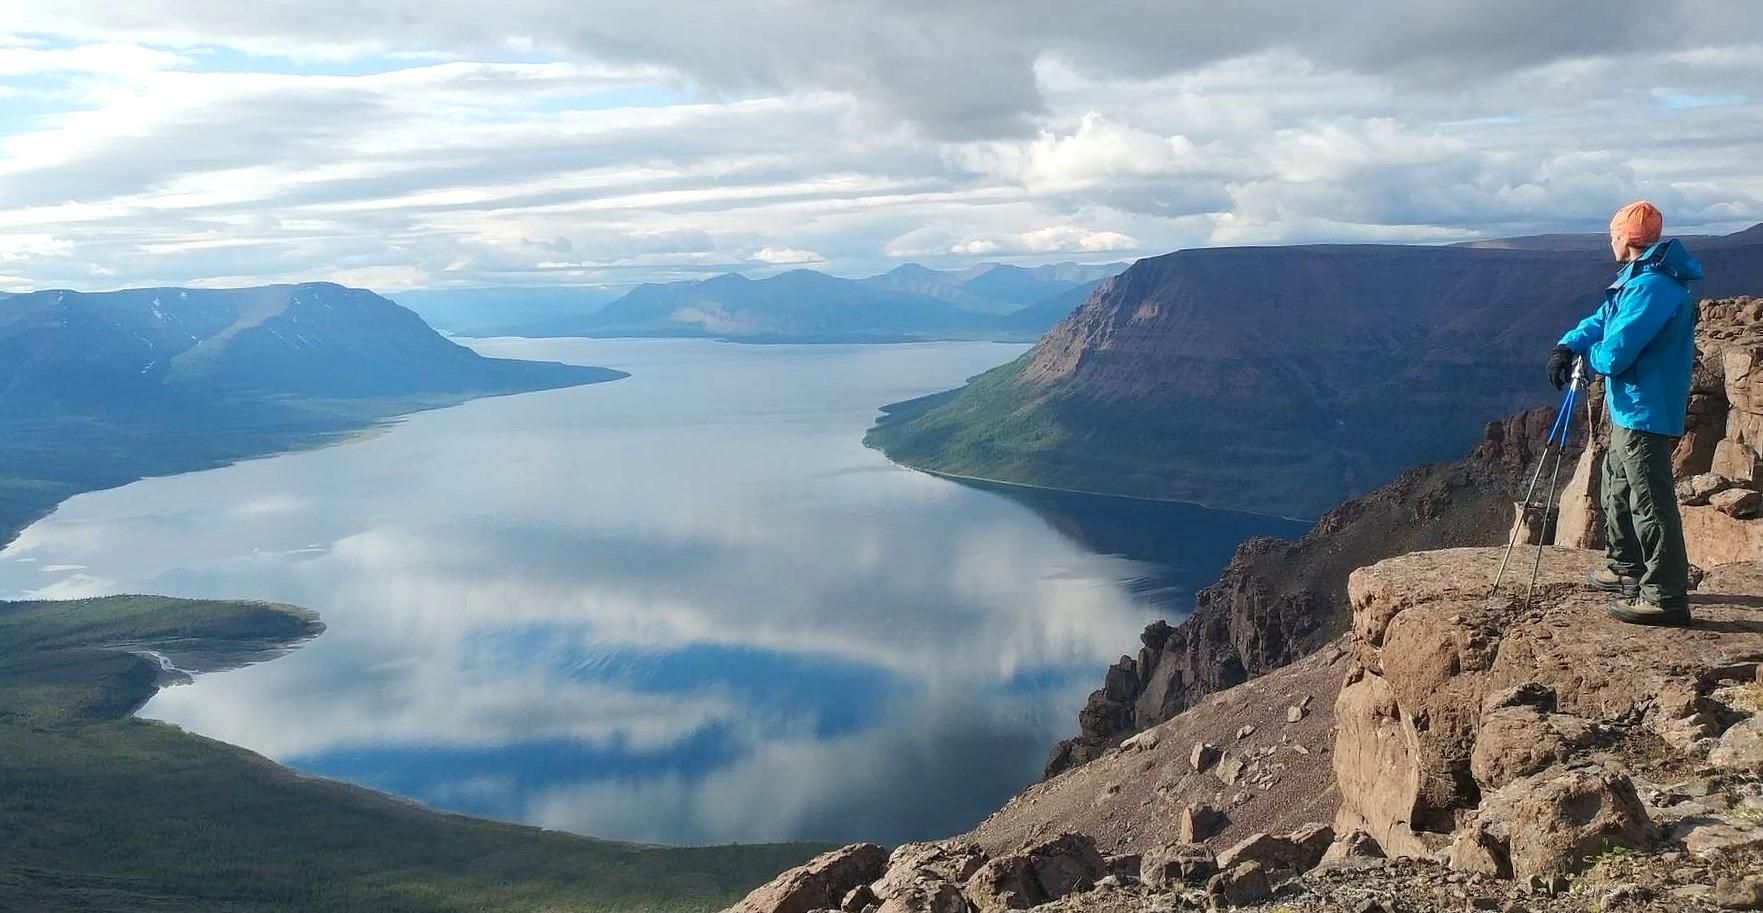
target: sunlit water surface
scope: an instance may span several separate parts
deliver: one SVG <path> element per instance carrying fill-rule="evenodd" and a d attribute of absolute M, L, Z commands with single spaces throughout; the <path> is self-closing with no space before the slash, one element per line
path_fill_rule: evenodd
<path fill-rule="evenodd" d="M 796 839 L 903 841 L 963 831 L 1038 774 L 1052 743 L 1075 729 L 1075 710 L 1147 620 L 1181 611 L 1247 534 L 1297 532 L 1293 523 L 1189 507 L 1045 493 L 1000 495 L 895 467 L 860 442 L 879 405 L 949 387 L 1022 351 L 996 343 L 762 348 L 697 341 L 492 340 L 475 343 L 485 353 L 615 366 L 633 377 L 609 384 L 486 400 L 410 417 L 386 432 L 339 446 L 130 485 L 74 498 L 0 554 L 0 594 L 16 598 L 139 592 L 278 600 L 319 610 L 329 630 L 285 657 L 162 691 L 141 713 L 263 753 L 296 768 L 412 797 L 432 806 L 614 838 L 683 843 Z"/>

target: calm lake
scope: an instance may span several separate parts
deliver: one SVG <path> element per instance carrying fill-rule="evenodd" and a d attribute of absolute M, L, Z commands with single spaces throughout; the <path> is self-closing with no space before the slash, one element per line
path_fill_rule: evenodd
<path fill-rule="evenodd" d="M 1022 346 L 976 343 L 887 346 L 739 346 L 708 341 L 478 340 L 484 353 L 607 365 L 633 374 L 615 383 L 479 401 L 408 418 L 385 432 L 340 446 L 137 483 L 72 499 L 0 554 L 0 598 L 69 597 L 126 592 L 269 599 L 317 609 L 329 631 L 283 658 L 164 690 L 142 712 L 316 774 L 357 782 L 442 808 L 612 838 L 687 844 L 796 839 L 896 842 L 961 832 L 1037 776 L 1054 741 L 1074 733 L 1076 709 L 1149 619 L 1179 616 L 1246 535 L 1302 533 L 1297 523 L 1176 505 L 1040 492 L 999 494 L 899 468 L 860 444 L 880 405 L 950 387 L 1021 352 Z"/>

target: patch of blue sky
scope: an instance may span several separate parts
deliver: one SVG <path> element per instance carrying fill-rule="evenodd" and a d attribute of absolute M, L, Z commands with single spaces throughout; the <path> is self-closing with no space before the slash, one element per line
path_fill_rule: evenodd
<path fill-rule="evenodd" d="M 387 73 L 448 59 L 438 55 L 431 57 L 405 54 L 331 58 L 325 57 L 301 58 L 278 55 L 257 54 L 221 46 L 202 46 L 181 50 L 188 62 L 178 69 L 201 73 L 238 73 L 317 76 L 367 76 Z"/>
<path fill-rule="evenodd" d="M 1069 686 L 1075 681 L 1089 681 L 1094 679 L 1094 664 L 1073 664 L 1061 666 L 1038 666 L 1018 670 L 994 686 L 994 690 L 1002 694 L 1020 695 L 1059 691 Z"/>
<path fill-rule="evenodd" d="M 16 33 L 0 32 L 0 36 L 5 38 L 14 43 L 37 49 L 66 49 L 76 46 L 78 42 L 67 37 L 47 33 L 29 32 Z"/>
<path fill-rule="evenodd" d="M 685 738 L 658 749 L 636 747 L 616 741 L 596 745 L 567 739 L 544 739 L 480 746 L 430 745 L 386 745 L 324 751 L 283 759 L 290 767 L 309 773 L 343 780 L 412 799 L 447 811 L 501 818 L 519 816 L 527 796 L 554 786 L 592 782 L 647 779 L 671 775 L 694 781 L 736 762 L 746 749 L 732 727 L 714 723 L 695 731 Z M 474 794 L 459 787 L 460 783 L 501 783 L 505 788 Z"/>
<path fill-rule="evenodd" d="M 0 137 L 27 132 L 41 128 L 43 118 L 65 113 L 74 107 L 68 80 L 64 74 L 32 73 L 9 77 L 0 77 Z"/>
<path fill-rule="evenodd" d="M 905 687 L 892 672 L 878 666 L 821 655 L 790 653 L 742 645 L 694 644 L 664 651 L 619 647 L 595 650 L 582 629 L 556 629 L 540 625 L 510 628 L 473 639 L 462 662 L 469 669 L 531 668 L 534 664 L 578 682 L 609 685 L 646 695 L 686 696 L 709 692 L 726 694 L 756 720 L 779 719 L 810 722 L 813 734 L 823 739 L 871 727 Z"/>
<path fill-rule="evenodd" d="M 1670 109 L 1686 109 L 1743 105 L 1751 101 L 1748 95 L 1737 93 L 1710 95 L 1698 95 L 1668 92 L 1662 92 L 1656 95 L 1656 101 L 1663 107 Z"/>
<path fill-rule="evenodd" d="M 600 92 L 538 97 L 525 109 L 534 113 L 562 113 L 572 111 L 601 110 L 623 108 L 666 107 L 686 103 L 692 99 L 677 91 L 661 85 L 637 85 L 609 88 Z"/>
<path fill-rule="evenodd" d="M 1440 122 L 1441 127 L 1472 127 L 1495 126 L 1507 126 L 1522 123 L 1522 119 L 1512 115 L 1492 115 L 1465 119 Z"/>

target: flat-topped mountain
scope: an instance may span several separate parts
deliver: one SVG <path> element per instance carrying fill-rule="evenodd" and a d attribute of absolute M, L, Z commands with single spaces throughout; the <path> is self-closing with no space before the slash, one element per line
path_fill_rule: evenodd
<path fill-rule="evenodd" d="M 487 358 L 442 337 L 410 311 L 368 291 L 323 282 L 223 290 L 163 288 L 94 293 L 52 290 L 0 297 L 0 544 L 65 497 L 150 475 L 193 470 L 279 450 L 329 441 L 393 415 L 460 402 L 471 397 L 563 387 L 617 379 L 622 373 L 596 367 Z"/>
<path fill-rule="evenodd" d="M 889 407 L 867 440 L 901 463 L 937 472 L 1106 493 L 1178 499 L 1265 513 L 1313 516 L 1344 498 L 1360 495 L 1414 464 L 1452 458 L 1474 444 L 1475 428 L 1553 398 L 1540 367 L 1555 338 L 1595 307 L 1616 269 L 1606 256 L 1560 248 L 1366 245 L 1194 249 L 1140 261 L 1103 285 L 1020 359 L 982 375 L 959 390 Z M 1698 295 L 1722 296 L 1763 290 L 1763 234 L 1753 230 L 1693 246 L 1707 270 Z"/>
<path fill-rule="evenodd" d="M 634 336 L 694 336 L 758 342 L 882 342 L 924 339 L 1034 339 L 1081 301 L 1068 293 L 1125 269 L 1123 264 L 1092 266 L 1069 264 L 1030 268 L 993 264 L 962 271 L 941 271 L 909 263 L 882 275 L 852 280 L 801 268 L 758 280 L 731 273 L 706 280 L 642 285 L 593 313 L 545 325 L 543 335 Z"/>

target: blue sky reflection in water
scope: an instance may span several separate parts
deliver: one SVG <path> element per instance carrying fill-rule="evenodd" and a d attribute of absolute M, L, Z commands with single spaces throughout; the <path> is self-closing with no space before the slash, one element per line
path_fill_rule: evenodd
<path fill-rule="evenodd" d="M 56 597 L 118 592 L 262 598 L 317 608 L 330 630 L 286 657 L 163 691 L 143 712 L 310 771 L 399 793 L 439 807 L 609 837 L 685 843 L 802 839 L 899 841 L 961 831 L 1033 778 L 1107 663 L 1135 644 L 1138 629 L 1212 577 L 1244 535 L 1299 532 L 1298 524 L 1178 506 L 1043 493 L 1004 496 L 894 467 L 859 442 L 878 405 L 951 386 L 1022 349 L 987 343 L 856 347 L 744 347 L 701 341 L 502 340 L 478 344 L 492 353 L 606 364 L 634 374 L 619 383 L 490 400 L 417 416 L 365 440 L 77 497 L 0 554 L 0 595 Z"/>

